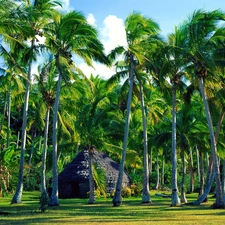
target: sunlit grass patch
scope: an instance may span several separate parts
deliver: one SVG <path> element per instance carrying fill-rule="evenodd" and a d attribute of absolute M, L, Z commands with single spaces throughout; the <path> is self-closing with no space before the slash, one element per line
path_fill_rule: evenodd
<path fill-rule="evenodd" d="M 213 198 L 209 198 L 209 202 L 205 203 L 200 206 L 182 205 L 178 207 L 170 207 L 171 202 L 171 198 L 164 198 L 155 196 L 156 191 L 151 191 L 152 203 L 144 204 L 141 203 L 141 196 L 137 197 L 124 198 L 121 207 L 113 207 L 112 200 L 103 198 L 96 199 L 96 204 L 91 205 L 87 204 L 88 199 L 60 199 L 60 207 L 48 207 L 45 213 L 41 213 L 39 202 L 40 192 L 25 192 L 23 195 L 23 202 L 19 204 L 10 205 L 11 196 L 4 198 L 0 198 L 0 211 L 8 212 L 10 215 L 0 215 L 0 224 L 82 224 L 88 224 L 97 225 L 101 224 L 114 225 L 127 224 L 131 225 L 135 224 L 139 225 L 152 224 L 164 224 L 168 225 L 173 224 L 223 224 L 225 220 L 225 210 L 216 210 L 210 208 L 215 199 Z M 197 198 L 197 194 L 186 195 L 189 202 L 193 201 Z"/>

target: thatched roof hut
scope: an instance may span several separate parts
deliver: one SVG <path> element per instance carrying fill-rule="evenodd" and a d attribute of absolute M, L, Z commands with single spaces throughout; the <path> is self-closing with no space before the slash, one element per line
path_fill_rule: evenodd
<path fill-rule="evenodd" d="M 89 173 L 88 166 L 89 168 L 88 157 L 89 157 L 88 150 L 83 150 L 75 157 L 73 161 L 66 166 L 64 170 L 60 173 L 58 177 L 59 193 L 59 198 L 66 198 L 87 197 L 87 193 L 89 190 Z M 106 171 L 106 180 L 107 178 L 106 191 L 107 193 L 111 193 L 115 189 L 118 176 L 119 165 L 105 154 L 105 153 L 94 150 L 93 161 L 95 163 Z M 130 179 L 126 172 L 124 172 L 123 177 L 123 187 L 130 187 Z"/>

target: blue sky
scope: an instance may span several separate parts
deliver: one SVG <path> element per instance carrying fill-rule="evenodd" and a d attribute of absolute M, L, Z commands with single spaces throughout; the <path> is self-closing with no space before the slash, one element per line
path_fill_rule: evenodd
<path fill-rule="evenodd" d="M 100 26 L 104 20 L 108 15 L 114 15 L 124 20 L 131 12 L 135 10 L 141 12 L 143 15 L 151 18 L 158 22 L 163 33 L 173 32 L 174 25 L 178 24 L 194 11 L 194 10 L 202 8 L 206 10 L 211 10 L 220 9 L 225 10 L 225 4 L 224 0 L 80 0 L 76 1 L 74 0 L 70 0 L 69 4 L 73 9 L 81 11 L 87 16 L 90 14 L 93 14 L 95 18 L 98 25 Z"/>
<path fill-rule="evenodd" d="M 219 9 L 225 11 L 225 4 L 224 0 L 62 0 L 63 5 L 65 10 L 77 10 L 82 12 L 87 17 L 88 21 L 94 25 L 99 30 L 99 37 L 105 46 L 106 52 L 108 52 L 118 45 L 125 45 L 126 41 L 123 23 L 127 16 L 134 11 L 138 11 L 145 16 L 151 18 L 159 24 L 162 34 L 165 37 L 174 30 L 174 26 L 179 24 L 196 10 L 199 9 L 204 9 L 208 11 Z M 91 73 L 100 75 L 107 78 L 113 74 L 113 69 L 108 69 L 103 66 L 98 64 L 94 64 L 95 70 L 92 69 L 81 63 L 80 67 L 87 75 Z"/>

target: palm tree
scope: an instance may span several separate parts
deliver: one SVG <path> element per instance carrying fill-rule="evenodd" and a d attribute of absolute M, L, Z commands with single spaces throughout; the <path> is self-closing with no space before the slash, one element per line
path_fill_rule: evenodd
<path fill-rule="evenodd" d="M 183 56 L 184 41 L 185 33 L 185 27 L 182 25 L 178 27 L 175 27 L 175 32 L 169 35 L 168 40 L 168 44 L 165 50 L 166 55 L 166 59 L 163 64 L 160 76 L 160 80 L 164 77 L 169 76 L 172 89 L 172 202 L 171 206 L 175 206 L 180 204 L 180 200 L 178 195 L 177 176 L 177 124 L 176 126 L 177 120 L 176 116 L 177 114 L 177 91 L 183 92 L 186 87 L 186 85 L 183 80 L 185 73 L 184 69 L 185 67 L 185 60 Z M 162 82 L 161 85 L 167 86 L 170 85 L 166 80 L 163 81 L 168 84 L 164 85 Z"/>
<path fill-rule="evenodd" d="M 58 183 L 57 160 L 57 136 L 58 118 L 58 114 L 60 91 L 62 79 L 69 80 L 68 76 L 72 74 L 77 70 L 75 65 L 73 65 L 72 58 L 73 54 L 79 57 L 83 58 L 88 65 L 92 65 L 92 60 L 96 60 L 103 63 L 107 63 L 107 59 L 104 57 L 103 50 L 103 45 L 99 41 L 97 37 L 97 32 L 95 28 L 88 24 L 85 18 L 81 12 L 73 11 L 66 14 L 59 14 L 55 15 L 52 19 L 52 23 L 51 23 L 43 29 L 46 33 L 46 43 L 49 49 L 55 56 L 56 65 L 59 74 L 58 79 L 55 102 L 54 108 L 53 129 L 53 188 L 51 198 L 49 204 L 53 206 L 55 205 L 59 205 L 58 200 Z"/>
<path fill-rule="evenodd" d="M 60 4 L 56 1 L 48 0 L 35 0 L 32 4 L 30 1 L 20 5 L 18 15 L 16 12 L 14 16 L 20 15 L 20 11 L 24 9 L 27 13 L 22 13 L 21 18 L 16 18 L 21 20 L 26 24 L 30 31 L 31 32 L 26 35 L 25 40 L 30 39 L 30 46 L 27 46 L 23 55 L 24 62 L 28 62 L 27 68 L 26 87 L 26 91 L 24 101 L 23 117 L 22 132 L 21 134 L 22 138 L 21 148 L 20 165 L 17 188 L 15 193 L 12 199 L 11 203 L 20 203 L 22 199 L 23 183 L 24 158 L 24 153 L 26 146 L 26 129 L 27 121 L 28 103 L 30 91 L 31 81 L 31 75 L 32 63 L 35 58 L 35 50 L 37 50 L 35 45 L 38 40 L 37 35 L 42 35 L 41 30 L 45 25 L 51 18 L 50 16 L 53 11 L 53 7 L 54 7 Z"/>
<path fill-rule="evenodd" d="M 56 83 L 55 79 L 57 76 L 57 72 L 56 68 L 54 64 L 53 56 L 50 56 L 47 62 L 43 65 L 39 67 L 39 75 L 40 76 L 36 75 L 36 79 L 38 82 L 38 86 L 40 87 L 40 91 L 42 95 L 42 100 L 41 104 L 45 104 L 46 111 L 45 116 L 44 140 L 44 144 L 42 156 L 42 161 L 41 182 L 41 198 L 42 202 L 41 206 L 44 211 L 45 205 L 49 199 L 48 192 L 47 194 L 46 181 L 45 175 L 46 169 L 46 162 L 48 143 L 49 120 L 50 115 L 50 111 L 54 104 L 55 98 L 55 91 Z"/>
<path fill-rule="evenodd" d="M 131 104 L 133 88 L 135 74 L 135 68 L 136 64 L 143 62 L 144 57 L 143 51 L 141 51 L 141 43 L 145 41 L 150 35 L 155 34 L 159 31 L 158 25 L 152 20 L 148 18 L 143 17 L 140 13 L 134 12 L 128 16 L 125 21 L 125 28 L 127 41 L 128 45 L 127 48 L 123 46 L 120 46 L 111 51 L 110 58 L 114 59 L 119 54 L 123 54 L 125 58 L 125 61 L 128 66 L 129 70 L 129 91 L 127 99 L 126 116 L 126 120 L 124 134 L 123 148 L 122 155 L 116 188 L 115 194 L 113 198 L 113 206 L 119 206 L 122 201 L 121 195 L 124 167 L 126 155 L 126 151 L 129 131 L 130 118 Z M 147 201 L 150 201 L 150 197 L 146 197 Z"/>
<path fill-rule="evenodd" d="M 211 148 L 211 152 L 215 171 L 216 187 L 216 201 L 214 205 L 215 208 L 224 208 L 224 200 L 223 193 L 221 185 L 220 173 L 218 159 L 217 154 L 217 150 L 211 115 L 208 104 L 207 97 L 205 89 L 204 81 L 210 78 L 209 75 L 213 73 L 215 79 L 215 65 L 212 56 L 213 51 L 218 47 L 215 43 L 215 41 L 221 38 L 221 32 L 217 32 L 218 24 L 220 21 L 224 21 L 225 17 L 221 11 L 217 10 L 210 12 L 206 12 L 202 10 L 199 10 L 194 12 L 187 23 L 187 45 L 186 49 L 188 52 L 191 65 L 194 67 L 195 74 L 198 79 L 199 83 L 199 89 L 203 100 L 210 136 Z"/>

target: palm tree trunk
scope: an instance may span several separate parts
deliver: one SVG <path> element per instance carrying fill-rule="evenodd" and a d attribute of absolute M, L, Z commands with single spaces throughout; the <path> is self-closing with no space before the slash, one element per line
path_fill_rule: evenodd
<path fill-rule="evenodd" d="M 165 173 L 165 158 L 163 154 L 162 156 L 162 166 L 161 179 L 161 183 L 163 187 L 165 183 L 165 177 L 164 179 Z"/>
<path fill-rule="evenodd" d="M 212 121 L 211 116 L 209 109 L 207 100 L 205 94 L 204 88 L 203 79 L 202 77 L 199 77 L 199 84 L 200 90 L 203 100 L 204 103 L 206 116 L 209 129 L 211 145 L 211 150 L 214 167 L 215 172 L 216 188 L 216 201 L 214 205 L 215 208 L 224 208 L 225 204 L 224 205 L 224 200 L 221 182 L 220 176 L 220 172 L 217 154 L 216 140 L 214 134 Z"/>
<path fill-rule="evenodd" d="M 199 152 L 197 146 L 195 146 L 196 154 L 197 170 L 197 176 L 200 183 L 200 172 L 199 159 Z"/>
<path fill-rule="evenodd" d="M 57 137 L 58 119 L 58 111 L 59 105 L 60 91 L 62 79 L 62 71 L 60 67 L 59 56 L 57 56 L 56 59 L 56 63 L 59 70 L 59 74 L 57 86 L 56 97 L 54 107 L 53 127 L 53 144 L 52 157 L 53 161 L 52 176 L 53 174 L 52 181 L 52 192 L 51 197 L 49 202 L 49 206 L 57 206 L 59 205 L 58 196 L 58 169 L 57 164 L 58 160 L 57 155 Z"/>
<path fill-rule="evenodd" d="M 149 175 L 151 175 L 152 171 L 152 150 L 150 147 L 150 153 L 149 166 Z"/>
<path fill-rule="evenodd" d="M 2 129 L 4 123 L 6 110 L 7 102 L 7 94 L 5 94 L 4 97 L 4 106 L 1 120 L 0 129 L 0 131 L 1 133 Z"/>
<path fill-rule="evenodd" d="M 178 194 L 177 177 L 177 160 L 176 143 L 176 85 L 174 82 L 173 86 L 172 101 L 172 201 L 171 206 L 175 206 L 180 205 L 180 200 Z"/>
<path fill-rule="evenodd" d="M 116 186 L 116 190 L 113 199 L 113 205 L 116 206 L 120 206 L 122 202 L 122 195 L 121 197 L 122 185 L 123 177 L 124 167 L 126 155 L 126 151 L 128 139 L 129 130 L 130 118 L 131 104 L 133 88 L 133 83 L 134 77 L 133 58 L 131 58 L 130 69 L 129 77 L 130 81 L 130 85 L 129 89 L 128 98 L 127 108 L 126 119 L 124 135 L 123 148 L 122 153 L 122 157 L 120 163 L 119 172 Z"/>
<path fill-rule="evenodd" d="M 7 131 L 7 142 L 6 147 L 8 148 L 10 145 L 10 127 L 11 111 L 11 94 L 12 86 L 11 81 L 10 79 L 10 84 L 8 96 L 8 116 Z"/>
<path fill-rule="evenodd" d="M 89 190 L 90 194 L 89 195 L 89 199 L 88 204 L 94 204 L 95 202 L 95 196 L 94 192 L 95 188 L 93 176 L 92 163 L 93 159 L 94 149 L 92 146 L 89 146 L 88 153 L 89 171 Z"/>
<path fill-rule="evenodd" d="M 199 154 L 200 164 L 200 188 L 199 195 L 201 196 L 204 192 L 204 161 L 203 154 L 200 150 Z"/>
<path fill-rule="evenodd" d="M 193 161 L 193 157 L 192 150 L 190 147 L 189 160 L 189 166 L 190 180 L 189 193 L 193 193 L 194 191 L 194 174 Z"/>
<path fill-rule="evenodd" d="M 20 164 L 18 177 L 18 181 L 16 191 L 11 201 L 11 204 L 17 203 L 21 203 L 22 201 L 23 183 L 23 179 L 24 161 L 24 155 L 26 144 L 26 128 L 27 122 L 28 104 L 30 91 L 31 75 L 32 60 L 32 56 L 31 55 L 29 62 L 28 71 L 28 75 L 26 85 L 26 90 L 24 102 L 23 115 L 22 132 L 21 136 L 22 136 L 21 150 L 20 155 Z M 35 40 L 33 38 L 31 41 L 31 49 L 35 48 L 34 47 Z"/>
<path fill-rule="evenodd" d="M 185 149 L 182 145 L 182 150 L 181 154 L 182 160 L 182 177 L 181 192 L 181 202 L 183 203 L 187 203 L 187 201 L 185 193 L 185 173 L 186 169 L 185 158 Z"/>
<path fill-rule="evenodd" d="M 156 181 L 155 185 L 153 189 L 158 190 L 159 188 L 159 163 L 158 156 L 158 152 L 157 150 L 156 157 Z"/>
<path fill-rule="evenodd" d="M 223 196 L 225 192 L 225 160 L 223 160 L 223 164 L 222 177 L 222 184 Z"/>
<path fill-rule="evenodd" d="M 151 199 L 149 191 L 149 176 L 148 159 L 148 148 L 147 131 L 147 125 L 145 108 L 144 101 L 143 91 L 143 87 L 141 83 L 140 84 L 140 97 L 142 112 L 143 131 L 144 141 L 144 156 L 143 154 L 144 168 L 143 184 L 142 199 L 142 203 L 147 203 L 151 202 Z"/>
<path fill-rule="evenodd" d="M 44 147 L 42 155 L 42 163 L 41 180 L 41 199 L 43 199 L 43 207 L 45 207 L 45 204 L 48 202 L 49 198 L 47 191 L 46 184 L 46 162 L 47 154 L 48 138 L 49 120 L 50 111 L 50 107 L 48 106 L 46 113 L 45 122 L 44 139 Z"/>

